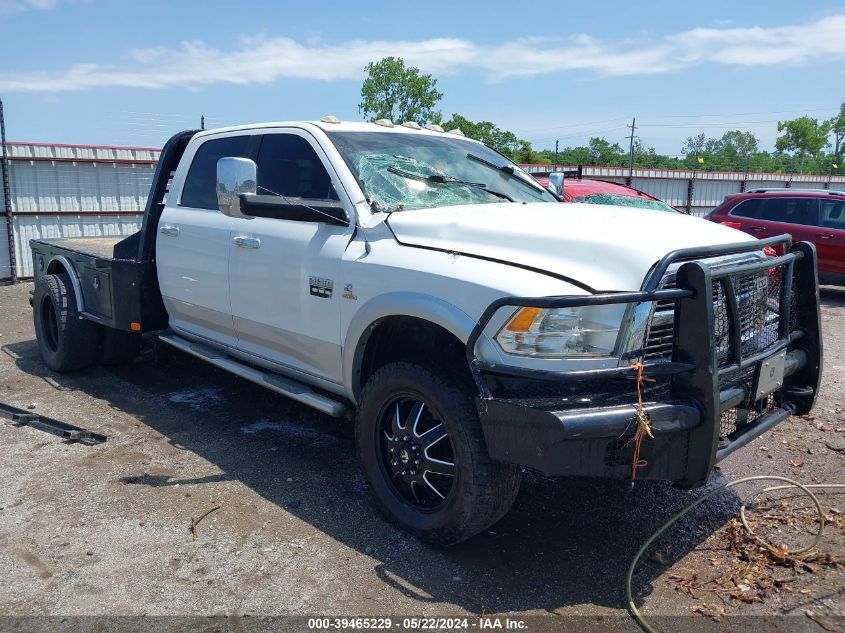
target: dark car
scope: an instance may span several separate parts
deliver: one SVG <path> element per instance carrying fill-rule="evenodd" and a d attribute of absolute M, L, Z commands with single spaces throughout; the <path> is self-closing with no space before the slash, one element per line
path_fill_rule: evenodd
<path fill-rule="evenodd" d="M 731 195 L 708 216 L 709 220 L 741 230 L 758 238 L 762 238 L 788 233 L 792 235 L 793 241 L 808 241 L 814 244 L 817 250 L 820 283 L 845 285 L 845 191 L 824 190 L 768 189 L 756 189 L 749 192 Z"/>

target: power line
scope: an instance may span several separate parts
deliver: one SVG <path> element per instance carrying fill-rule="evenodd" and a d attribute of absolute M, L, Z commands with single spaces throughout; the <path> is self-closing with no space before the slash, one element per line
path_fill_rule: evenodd
<path fill-rule="evenodd" d="M 752 116 L 761 115 L 780 114 L 801 113 L 827 111 L 836 110 L 836 108 L 824 107 L 826 108 L 816 108 L 793 110 L 785 110 L 762 112 L 730 113 L 706 114 L 665 115 L 660 115 L 661 118 L 684 118 L 707 117 L 730 116 Z"/>
<path fill-rule="evenodd" d="M 694 118 L 729 117 L 735 117 L 816 112 L 836 112 L 839 107 L 827 107 L 825 108 L 815 108 L 758 112 L 689 114 L 669 115 L 656 115 L 653 120 L 659 121 L 665 119 Z M 775 123 L 779 121 L 775 120 L 749 121 L 705 122 L 694 124 L 670 123 L 641 123 L 639 127 L 676 127 L 680 128 L 699 127 L 720 127 L 749 125 L 769 123 Z M 552 126 L 531 129 L 517 128 L 514 132 L 525 134 L 532 132 L 538 132 L 560 130 L 564 129 L 569 130 L 623 120 L 621 117 L 599 121 L 586 122 L 557 126 Z M 576 133 L 569 136 L 577 136 Z"/>
<path fill-rule="evenodd" d="M 602 124 L 625 120 L 623 117 L 617 117 L 615 118 L 596 121 L 584 122 L 566 125 L 545 127 L 529 129 L 521 128 L 517 128 L 512 131 L 522 133 L 553 131 L 556 130 L 573 129 L 583 127 L 588 127 L 594 125 L 602 125 Z"/>

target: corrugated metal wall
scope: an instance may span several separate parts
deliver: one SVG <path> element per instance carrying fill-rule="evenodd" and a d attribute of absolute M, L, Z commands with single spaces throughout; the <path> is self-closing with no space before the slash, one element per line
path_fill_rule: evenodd
<path fill-rule="evenodd" d="M 33 162 L 29 164 L 13 161 L 10 176 L 11 199 L 14 213 L 37 212 L 94 212 L 137 211 L 143 209 L 152 180 L 154 165 L 142 164 Z"/>
<path fill-rule="evenodd" d="M 156 148 L 113 147 L 20 143 L 8 143 L 11 198 L 14 217 L 14 240 L 18 277 L 32 276 L 29 240 L 33 238 L 90 235 L 128 235 L 138 230 L 159 152 Z M 725 196 L 740 191 L 744 179 L 746 190 L 761 187 L 822 188 L 827 187 L 845 189 L 845 175 L 826 178 L 815 175 L 777 174 L 748 174 L 731 172 L 649 169 L 634 168 L 631 180 L 633 186 L 665 201 L 671 205 L 701 215 L 721 203 Z M 7 220 L 3 213 L 2 187 L 0 189 L 0 279 L 11 276 L 10 260 L 5 228 Z M 608 167 L 583 167 L 583 176 L 625 183 L 629 174 L 628 168 Z M 529 172 L 550 171 L 552 165 L 525 165 Z M 687 200 L 692 180 L 692 200 Z"/>
<path fill-rule="evenodd" d="M 11 200 L 14 222 L 14 241 L 18 277 L 29 277 L 33 275 L 29 240 L 34 238 L 109 235 L 129 235 L 140 228 L 143 211 L 159 154 L 155 148 L 108 147 L 10 143 L 6 146 L 9 154 Z M 11 273 L 5 229 L 5 217 L 0 216 L 4 230 L 0 239 L 0 278 L 9 277 Z"/>
<path fill-rule="evenodd" d="M 683 207 L 686 203 L 688 184 L 686 180 L 675 179 L 675 180 L 652 178 L 636 177 L 631 180 L 632 186 L 660 199 L 672 206 Z M 624 179 L 617 179 L 624 184 Z"/>
<path fill-rule="evenodd" d="M 29 247 L 29 239 L 71 237 L 118 236 L 128 236 L 140 229 L 142 213 L 134 216 L 90 215 L 83 216 L 72 214 L 46 214 L 35 216 L 23 216 L 15 218 L 15 242 L 18 264 L 18 277 L 29 277 L 33 275 L 31 251 Z"/>
<path fill-rule="evenodd" d="M 794 189 L 845 189 L 845 176 L 826 177 L 817 175 L 768 173 L 764 174 L 746 174 L 742 172 L 723 172 L 634 168 L 630 178 L 632 186 L 663 200 L 674 207 L 685 210 L 689 207 L 691 215 L 704 215 L 722 202 L 726 196 L 744 190 L 750 190 L 756 188 L 781 188 L 790 187 Z M 585 166 L 582 170 L 582 177 L 607 180 L 623 184 L 628 181 L 629 168 Z M 530 164 L 522 166 L 530 173 L 545 173 L 555 168 L 550 164 Z M 573 166 L 556 166 L 562 170 L 574 170 Z M 692 198 L 688 199 L 691 186 Z"/>
<path fill-rule="evenodd" d="M 11 270 L 8 246 L 8 242 L 6 238 L 7 234 L 7 220 L 5 215 L 0 215 L 0 279 L 11 277 Z M 2 202 L 2 188 L 0 188 L 0 202 Z"/>

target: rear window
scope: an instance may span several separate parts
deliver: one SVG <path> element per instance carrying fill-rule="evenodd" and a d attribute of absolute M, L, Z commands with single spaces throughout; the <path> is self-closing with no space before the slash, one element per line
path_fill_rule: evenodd
<path fill-rule="evenodd" d="M 730 215 L 755 219 L 759 219 L 762 207 L 761 206 L 762 199 L 758 198 L 744 200 L 737 207 L 731 211 Z"/>
<path fill-rule="evenodd" d="M 823 201 L 821 205 L 820 226 L 833 229 L 845 230 L 845 201 Z"/>
<path fill-rule="evenodd" d="M 658 200 L 653 200 L 646 198 L 620 194 L 602 193 L 595 193 L 573 198 L 573 202 L 583 202 L 593 204 L 600 204 L 641 208 L 677 213 L 677 210 L 663 202 Z"/>
<path fill-rule="evenodd" d="M 218 208 L 216 188 L 217 162 L 222 157 L 248 157 L 247 152 L 249 144 L 250 136 L 232 136 L 207 141 L 201 145 L 196 153 L 190 168 L 182 191 L 181 206 L 214 210 Z"/>

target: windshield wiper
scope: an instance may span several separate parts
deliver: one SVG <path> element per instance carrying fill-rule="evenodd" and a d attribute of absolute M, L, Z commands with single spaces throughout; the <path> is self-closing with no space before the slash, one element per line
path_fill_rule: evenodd
<path fill-rule="evenodd" d="M 512 165 L 498 165 L 492 162 L 468 152 L 467 158 L 491 168 L 507 175 L 526 185 L 532 189 L 539 192 L 545 191 L 542 187 L 533 183 L 521 176 L 517 170 L 516 171 Z"/>
<path fill-rule="evenodd" d="M 434 174 L 426 176 L 403 170 L 396 167 L 389 167 L 388 171 L 406 178 L 429 183 L 453 185 L 461 185 L 478 189 L 495 196 L 509 201 L 514 202 L 513 198 L 504 193 L 488 188 L 485 183 L 471 182 L 438 174 Z"/>

